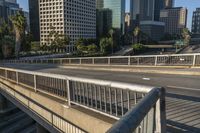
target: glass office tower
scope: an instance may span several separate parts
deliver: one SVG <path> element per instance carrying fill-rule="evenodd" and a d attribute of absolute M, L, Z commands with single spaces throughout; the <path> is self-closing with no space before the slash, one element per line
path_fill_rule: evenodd
<path fill-rule="evenodd" d="M 125 0 L 104 0 L 103 5 L 104 3 L 103 8 L 105 8 L 110 9 L 112 12 L 112 27 L 117 29 L 121 29 L 121 32 L 124 33 L 125 21 Z"/>

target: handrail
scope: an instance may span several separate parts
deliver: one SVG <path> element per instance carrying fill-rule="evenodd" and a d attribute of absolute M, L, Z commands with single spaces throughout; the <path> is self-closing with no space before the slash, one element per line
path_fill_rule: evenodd
<path fill-rule="evenodd" d="M 153 55 L 133 56 L 120 56 L 100 57 L 87 57 L 67 58 L 59 58 L 43 59 L 39 59 L 19 60 L 8 60 L 2 61 L 0 62 L 7 63 L 48 63 L 65 65 L 69 64 L 88 65 L 106 65 L 110 66 L 111 65 L 130 66 L 135 66 L 133 65 L 142 66 L 146 66 L 144 65 L 153 66 L 196 66 L 200 66 L 200 53 L 195 53 L 197 54 L 181 54 L 161 55 Z"/>
<path fill-rule="evenodd" d="M 159 99 L 163 97 L 164 90 L 161 88 L 156 88 L 152 90 L 151 90 L 141 101 L 124 116 L 111 127 L 107 132 L 108 133 L 133 133 L 139 127 L 141 123 L 148 114 L 150 110 L 154 107 Z M 162 119 L 162 128 L 156 130 L 158 131 L 155 132 L 165 133 L 166 129 L 165 124 L 165 119 Z M 165 112 L 162 112 L 162 115 L 165 115 Z M 151 129 L 155 128 L 157 127 L 154 127 Z M 155 121 L 154 119 L 152 122 Z M 152 131 L 153 133 L 153 130 Z"/>
<path fill-rule="evenodd" d="M 123 119 L 119 121 L 124 121 L 125 117 L 127 120 L 127 115 L 133 115 L 138 122 L 145 117 L 146 110 L 151 113 L 150 116 L 158 121 L 158 122 L 153 125 L 157 129 L 153 129 L 160 133 L 163 133 L 165 122 L 160 122 L 165 120 L 165 115 L 164 97 L 162 89 L 154 89 L 154 87 L 134 84 L 117 82 L 113 81 L 109 81 L 93 79 L 82 78 L 55 74 L 48 74 L 40 72 L 36 72 L 20 70 L 8 68 L 0 67 L 0 78 L 24 86 L 33 89 L 36 93 L 39 92 L 47 94 L 68 102 L 69 107 L 73 104 L 77 105 L 115 119 L 118 120 L 121 118 Z M 136 111 L 140 111 L 144 109 L 145 112 L 140 112 L 140 118 L 132 112 Z M 154 110 L 153 114 L 150 110 Z M 130 127 L 134 129 L 136 127 Z M 129 113 L 126 115 L 127 111 Z M 146 121 L 145 119 L 142 121 Z"/>

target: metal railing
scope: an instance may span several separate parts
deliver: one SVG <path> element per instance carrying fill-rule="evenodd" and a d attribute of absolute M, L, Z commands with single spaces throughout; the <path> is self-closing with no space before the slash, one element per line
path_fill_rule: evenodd
<path fill-rule="evenodd" d="M 163 109 L 161 114 L 161 108 L 160 104 L 156 104 L 159 102 L 163 104 L 165 103 L 159 101 L 163 100 L 165 96 L 160 94 L 162 93 L 161 89 L 154 89 L 153 87 L 124 83 L 116 82 L 82 78 L 67 76 L 41 73 L 37 72 L 25 71 L 13 69 L 5 68 L 0 68 L 0 78 L 28 87 L 32 89 L 36 92 L 40 92 L 48 94 L 63 100 L 68 101 L 68 106 L 74 105 L 74 104 L 88 109 L 102 114 L 115 119 L 118 120 L 126 115 L 126 113 L 132 111 L 133 108 L 137 108 L 141 109 L 141 105 L 139 108 L 136 104 L 140 103 L 144 98 L 148 97 L 149 93 L 153 91 L 156 95 L 155 96 L 156 100 L 150 103 L 151 108 L 147 108 L 144 106 L 144 110 L 146 108 L 146 114 L 141 113 L 142 117 L 146 116 L 152 117 L 153 128 L 151 127 L 153 131 L 162 132 L 162 130 L 156 127 L 161 127 L 164 123 L 158 122 L 154 122 L 154 120 L 161 120 L 162 115 L 165 111 Z M 145 130 L 146 126 L 139 125 L 137 129 L 137 133 Z M 150 119 L 143 119 L 139 118 L 139 120 L 143 121 L 143 124 L 148 121 L 148 123 Z M 135 119 L 139 117 L 136 115 L 134 115 Z M 149 98 L 146 102 L 148 105 Z M 162 120 L 164 120 L 163 116 Z"/>
<path fill-rule="evenodd" d="M 110 65 L 129 66 L 200 66 L 200 54 L 173 54 L 171 55 L 155 55 L 135 56 L 126 56 L 106 57 L 93 57 L 73 58 L 65 58 L 45 59 L 36 59 L 14 60 L 4 61 L 2 62 L 11 63 L 36 63 L 40 64 L 47 63 L 55 64 L 70 65 L 104 65 L 108 66 Z"/>
<path fill-rule="evenodd" d="M 29 110 L 31 110 L 31 112 L 35 112 L 33 113 L 39 116 L 39 118 L 45 119 L 43 120 L 48 123 L 49 123 L 50 126 L 52 126 L 52 128 L 55 128 L 55 132 L 71 133 L 87 133 L 86 131 L 77 126 L 65 119 L 64 119 L 60 116 L 51 111 L 47 108 L 40 104 L 34 101 L 26 96 L 23 95 L 17 92 L 12 89 L 11 89 L 7 86 L 3 84 L 1 84 L 0 87 L 2 89 L 8 94 L 7 97 L 8 99 L 8 95 L 16 100 L 24 106 Z M 50 129 L 48 129 L 52 132 L 54 132 Z M 42 122 L 43 124 L 45 123 L 43 122 Z"/>

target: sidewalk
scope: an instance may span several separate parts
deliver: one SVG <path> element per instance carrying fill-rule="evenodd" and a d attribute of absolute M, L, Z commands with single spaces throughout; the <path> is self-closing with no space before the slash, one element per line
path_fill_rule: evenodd
<path fill-rule="evenodd" d="M 174 67 L 154 67 L 142 66 L 144 67 L 133 66 L 129 67 L 125 66 L 104 66 L 98 65 L 100 66 L 84 65 L 59 65 L 58 67 L 60 68 L 75 69 L 89 70 L 104 71 L 108 71 L 125 72 L 142 73 L 152 73 L 163 74 L 184 75 L 200 76 L 200 68 L 191 68 L 182 66 Z"/>

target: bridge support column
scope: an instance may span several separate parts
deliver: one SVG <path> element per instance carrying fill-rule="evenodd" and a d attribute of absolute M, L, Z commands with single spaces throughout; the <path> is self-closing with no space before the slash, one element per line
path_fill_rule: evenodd
<path fill-rule="evenodd" d="M 3 110 L 7 108 L 7 100 L 0 92 L 0 110 Z"/>
<path fill-rule="evenodd" d="M 37 131 L 37 133 L 49 133 L 44 127 L 37 123 L 36 127 Z"/>

